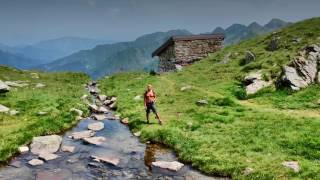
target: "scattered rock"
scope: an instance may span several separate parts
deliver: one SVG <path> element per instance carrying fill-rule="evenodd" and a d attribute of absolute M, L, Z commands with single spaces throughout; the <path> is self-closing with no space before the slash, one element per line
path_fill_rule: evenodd
<path fill-rule="evenodd" d="M 102 120 L 106 119 L 106 118 L 105 114 L 95 114 L 91 116 L 93 117 L 92 118 L 96 120 Z"/>
<path fill-rule="evenodd" d="M 244 57 L 245 63 L 246 64 L 247 64 L 253 61 L 255 61 L 256 57 L 255 54 L 250 51 L 246 51 L 245 58 Z"/>
<path fill-rule="evenodd" d="M 106 138 L 104 137 L 91 137 L 87 138 L 83 138 L 84 142 L 91 144 L 97 145 L 101 145 L 105 140 L 106 142 Z"/>
<path fill-rule="evenodd" d="M 278 39 L 279 41 L 279 37 L 272 37 L 272 38 L 268 45 L 266 49 L 269 51 L 274 51 L 278 50 L 279 46 Z"/>
<path fill-rule="evenodd" d="M 29 85 L 26 83 L 21 83 L 21 84 L 17 82 L 9 81 L 5 81 L 4 83 L 11 87 L 24 87 Z"/>
<path fill-rule="evenodd" d="M 116 110 L 117 108 L 117 102 L 113 102 L 113 103 L 109 105 L 109 108 L 113 110 Z"/>
<path fill-rule="evenodd" d="M 121 124 L 122 123 L 126 125 L 129 124 L 129 118 L 125 118 L 121 120 Z"/>
<path fill-rule="evenodd" d="M 99 95 L 98 98 L 100 101 L 105 101 L 107 98 L 107 96 L 105 95 Z"/>
<path fill-rule="evenodd" d="M 71 108 L 70 111 L 72 112 L 76 112 L 79 117 L 82 117 L 83 113 L 84 112 L 80 110 L 75 108 Z"/>
<path fill-rule="evenodd" d="M 300 171 L 300 167 L 297 161 L 285 161 L 281 164 L 284 166 L 290 168 L 295 172 L 299 172 Z"/>
<path fill-rule="evenodd" d="M 36 73 L 30 73 L 31 77 L 31 78 L 35 79 L 39 79 L 39 75 Z"/>
<path fill-rule="evenodd" d="M 106 110 L 106 108 L 102 106 L 98 107 L 97 105 L 89 105 L 89 108 L 91 112 L 96 113 L 105 113 L 109 112 L 107 108 Z"/>
<path fill-rule="evenodd" d="M 167 169 L 173 171 L 178 171 L 185 165 L 181 163 L 176 161 L 171 162 L 163 161 L 158 161 L 156 162 L 152 162 L 152 165 L 156 167 L 162 168 L 163 169 Z"/>
<path fill-rule="evenodd" d="M 20 168 L 22 164 L 21 161 L 14 161 L 10 163 L 9 166 L 17 168 Z"/>
<path fill-rule="evenodd" d="M 0 113 L 6 113 L 10 111 L 10 109 L 9 108 L 5 106 L 0 104 Z"/>
<path fill-rule="evenodd" d="M 59 157 L 58 155 L 46 152 L 41 153 L 39 155 L 39 159 L 41 159 L 45 161 L 48 161 L 53 160 Z"/>
<path fill-rule="evenodd" d="M 222 64 L 227 64 L 230 60 L 230 56 L 233 54 L 230 52 L 228 53 L 224 56 L 224 57 L 222 61 Z"/>
<path fill-rule="evenodd" d="M 24 153 L 29 152 L 29 147 L 27 146 L 22 146 L 18 148 L 18 149 L 21 154 Z"/>
<path fill-rule="evenodd" d="M 45 115 L 49 113 L 44 111 L 40 111 L 36 114 L 41 115 Z"/>
<path fill-rule="evenodd" d="M 42 88 L 46 86 L 47 85 L 45 85 L 41 83 L 37 83 L 35 87 L 38 88 Z"/>
<path fill-rule="evenodd" d="M 192 89 L 192 86 L 188 85 L 183 87 L 179 90 L 184 91 Z"/>
<path fill-rule="evenodd" d="M 8 91 L 10 91 L 10 87 L 2 81 L 0 79 L 0 93 L 10 92 Z"/>
<path fill-rule="evenodd" d="M 260 90 L 271 85 L 272 85 L 272 81 L 264 81 L 262 77 L 262 75 L 260 71 L 256 72 L 251 73 L 244 78 L 244 82 L 246 86 L 246 94 L 248 95 L 257 93 Z"/>
<path fill-rule="evenodd" d="M 91 130 L 86 130 L 88 131 L 75 132 L 71 134 L 71 136 L 72 138 L 77 140 L 80 139 L 87 138 L 91 137 L 95 135 L 95 132 Z"/>
<path fill-rule="evenodd" d="M 19 113 L 20 112 L 15 110 L 11 110 L 10 109 L 9 114 L 13 116 Z"/>
<path fill-rule="evenodd" d="M 88 129 L 91 130 L 95 131 L 99 131 L 103 129 L 104 129 L 104 123 L 100 122 L 95 122 L 97 123 L 92 123 L 88 125 Z"/>
<path fill-rule="evenodd" d="M 54 153 L 58 151 L 60 147 L 61 141 L 62 143 L 62 139 L 60 136 L 56 135 L 48 135 L 50 136 L 46 136 L 34 137 L 32 141 L 32 144 L 30 145 L 31 151 L 33 154 L 50 153 Z"/>
<path fill-rule="evenodd" d="M 199 106 L 207 105 L 208 103 L 208 101 L 206 100 L 199 100 L 195 103 Z"/>
<path fill-rule="evenodd" d="M 116 102 L 117 100 L 117 98 L 115 97 L 113 97 L 109 100 L 112 102 Z"/>
<path fill-rule="evenodd" d="M 138 95 L 134 97 L 133 100 L 138 101 L 142 99 L 143 98 L 139 95 Z"/>
<path fill-rule="evenodd" d="M 134 136 L 139 137 L 141 136 L 141 131 L 139 131 L 134 133 L 133 132 Z"/>
<path fill-rule="evenodd" d="M 251 168 L 249 167 L 248 167 L 244 169 L 246 170 L 243 171 L 243 173 L 245 176 L 249 175 L 255 171 Z"/>
<path fill-rule="evenodd" d="M 61 151 L 66 152 L 68 152 L 73 153 L 75 150 L 75 146 L 70 146 L 64 145 L 61 147 Z"/>
<path fill-rule="evenodd" d="M 44 162 L 41 160 L 37 159 L 33 159 L 29 161 L 28 160 L 28 164 L 33 165 L 31 166 L 35 166 L 42 165 Z"/>
<path fill-rule="evenodd" d="M 111 100 L 106 100 L 102 103 L 107 106 L 113 103 L 112 102 Z"/>
<path fill-rule="evenodd" d="M 115 157 L 107 156 L 98 156 L 92 155 L 91 157 L 94 161 L 108 163 L 108 164 L 112 164 L 112 165 L 116 166 L 120 163 L 120 159 Z"/>

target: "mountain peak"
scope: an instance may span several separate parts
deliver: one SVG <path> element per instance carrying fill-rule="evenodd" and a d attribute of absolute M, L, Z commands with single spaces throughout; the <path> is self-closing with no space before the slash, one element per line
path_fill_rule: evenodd
<path fill-rule="evenodd" d="M 288 25 L 289 23 L 277 18 L 274 18 L 270 20 L 264 27 L 265 27 L 269 29 L 275 29 L 283 27 Z"/>

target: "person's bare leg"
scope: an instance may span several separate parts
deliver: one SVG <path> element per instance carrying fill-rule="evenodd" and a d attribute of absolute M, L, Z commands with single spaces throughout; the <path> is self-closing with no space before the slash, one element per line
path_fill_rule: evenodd
<path fill-rule="evenodd" d="M 156 113 L 156 117 L 158 120 L 160 125 L 162 125 L 162 122 L 158 113 Z"/>
<path fill-rule="evenodd" d="M 150 123 L 149 120 L 149 114 L 151 113 L 146 113 L 146 117 L 148 125 Z"/>

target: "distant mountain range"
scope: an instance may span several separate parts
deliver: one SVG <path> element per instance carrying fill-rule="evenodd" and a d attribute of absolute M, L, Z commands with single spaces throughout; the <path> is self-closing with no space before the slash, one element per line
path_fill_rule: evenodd
<path fill-rule="evenodd" d="M 57 59 L 64 57 L 81 50 L 94 48 L 96 46 L 100 44 L 115 43 L 111 41 L 93 39 L 76 37 L 63 37 L 61 38 L 48 40 L 39 42 L 35 44 L 23 46 L 19 46 L 11 47 L 0 43 L 0 50 L 28 58 L 29 59 L 35 59 L 35 62 L 41 62 L 41 64 L 45 64 Z M 40 64 L 35 64 L 38 65 Z"/>
<path fill-rule="evenodd" d="M 161 45 L 161 44 L 171 36 L 176 35 L 190 35 L 191 33 L 185 30 L 174 30 L 166 32 L 158 32 L 142 36 L 131 42 L 124 42 L 107 45 L 100 45 L 90 50 L 86 50 L 80 51 L 71 55 L 48 64 L 38 67 L 48 71 L 77 71 L 84 72 L 95 78 L 105 75 L 108 75 L 116 72 L 138 70 L 148 70 L 156 68 L 158 62 L 156 58 L 151 58 L 151 52 Z"/>
<path fill-rule="evenodd" d="M 11 48 L 0 44 L 0 50 L 3 50 L 0 60 L 0 64 L 5 64 L 20 68 L 29 68 L 31 67 L 43 70 L 52 71 L 73 71 L 84 72 L 95 78 L 123 71 L 130 71 L 143 70 L 148 71 L 157 68 L 158 60 L 151 57 L 151 53 L 163 43 L 171 36 L 176 35 L 189 35 L 193 34 L 186 30 L 172 30 L 167 32 L 158 32 L 141 36 L 134 41 L 109 44 L 104 41 L 83 38 L 67 37 L 45 41 L 29 46 Z M 218 27 L 211 33 L 220 33 L 225 34 L 226 38 L 224 44 L 228 45 L 266 33 L 273 31 L 291 24 L 278 19 L 273 19 L 264 26 L 259 25 L 258 23 L 254 22 L 247 26 L 239 24 L 234 24 L 225 29 Z"/>
<path fill-rule="evenodd" d="M 290 25 L 291 23 L 278 19 L 272 19 L 272 20 L 263 26 L 259 24 L 256 22 L 254 22 L 247 26 L 240 24 L 234 24 L 225 29 L 218 27 L 212 32 L 210 33 L 219 33 L 224 34 L 226 38 L 225 39 L 224 44 L 227 45 L 234 44 L 247 39 L 266 33 L 271 32 L 286 26 Z"/>

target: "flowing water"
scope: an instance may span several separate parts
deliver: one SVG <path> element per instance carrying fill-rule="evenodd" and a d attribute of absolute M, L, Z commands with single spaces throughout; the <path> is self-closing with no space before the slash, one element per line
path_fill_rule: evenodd
<path fill-rule="evenodd" d="M 20 164 L 18 168 L 9 165 L 0 169 L 0 179 L 6 180 L 21 179 L 41 179 L 45 180 L 54 179 L 56 180 L 61 179 L 198 179 L 215 179 L 204 175 L 192 169 L 190 166 L 186 165 L 180 170 L 176 172 L 151 167 L 151 162 L 158 160 L 172 161 L 177 159 L 173 152 L 157 144 L 144 144 L 140 142 L 138 138 L 134 137 L 126 126 L 115 120 L 104 120 L 105 128 L 97 132 L 95 136 L 103 136 L 107 140 L 100 146 L 85 144 L 80 140 L 75 140 L 68 137 L 72 132 L 76 132 L 86 130 L 88 124 L 96 121 L 89 119 L 81 120 L 78 125 L 63 136 L 62 144 L 76 146 L 75 153 L 61 152 L 56 152 L 59 158 L 46 162 L 42 165 L 33 167 L 26 163 L 37 156 L 31 153 L 23 154 L 13 159 L 11 163 Z M 120 164 L 117 166 L 110 165 L 93 161 L 90 157 L 92 155 L 110 155 L 120 158 Z"/>

